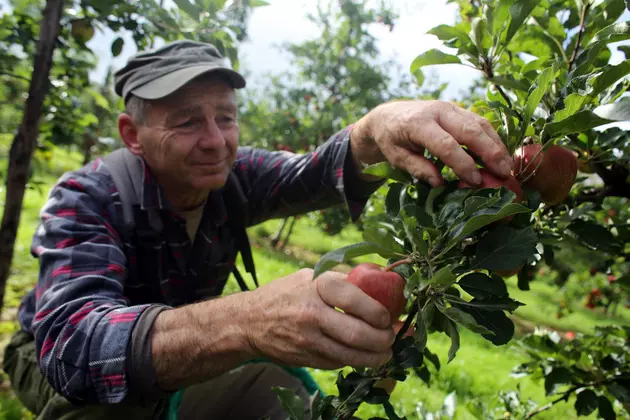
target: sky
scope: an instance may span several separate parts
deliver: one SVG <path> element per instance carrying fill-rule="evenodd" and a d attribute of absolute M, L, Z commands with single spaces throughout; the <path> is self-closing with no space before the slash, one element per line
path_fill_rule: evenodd
<path fill-rule="evenodd" d="M 316 11 L 317 0 L 268 0 L 269 5 L 255 9 L 250 18 L 248 27 L 249 39 L 240 45 L 239 52 L 242 69 L 248 73 L 248 86 L 258 87 L 268 72 L 278 73 L 289 69 L 288 57 L 278 49 L 279 44 L 286 42 L 297 42 L 317 37 L 318 31 L 305 17 L 306 13 Z M 378 41 L 379 48 L 385 59 L 394 58 L 404 69 L 408 69 L 416 56 L 432 48 L 444 49 L 437 38 L 426 33 L 432 28 L 441 24 L 454 24 L 457 14 L 457 7 L 453 4 L 446 4 L 446 0 L 390 0 L 399 16 L 393 31 L 381 25 L 375 25 L 371 28 Z M 92 81 L 102 81 L 109 65 L 116 69 L 122 67 L 127 59 L 137 51 L 133 41 L 129 35 L 124 36 L 126 41 L 122 53 L 114 59 L 110 51 L 110 44 L 118 35 L 108 29 L 104 32 L 98 30 L 88 45 L 99 59 L 98 66 L 91 74 Z M 447 100 L 461 98 L 464 89 L 480 76 L 480 72 L 462 65 L 448 65 L 432 66 L 431 71 L 437 72 L 440 82 L 449 83 L 442 98 Z M 623 54 L 612 48 L 613 52 L 611 63 L 616 64 L 625 58 Z M 7 0 L 0 0 L 0 12 L 6 7 Z M 630 12 L 626 11 L 621 19 L 630 20 Z M 173 0 L 165 0 L 165 6 L 169 6 Z M 321 0 L 325 2 L 337 0 Z"/>
<path fill-rule="evenodd" d="M 317 37 L 318 31 L 305 17 L 306 13 L 316 11 L 316 0 L 269 0 L 269 5 L 255 9 L 250 18 L 248 29 L 249 39 L 240 46 L 239 53 L 242 68 L 252 76 L 247 83 L 256 87 L 258 81 L 263 80 L 268 72 L 278 73 L 287 70 L 289 65 L 287 56 L 278 49 L 279 44 L 286 42 L 298 42 Z M 439 47 L 441 43 L 434 36 L 425 34 L 429 29 L 440 24 L 454 24 L 458 9 L 452 4 L 447 5 L 445 0 L 394 0 L 394 6 L 401 15 L 392 32 L 384 26 L 374 24 L 372 32 L 379 41 L 379 48 L 385 59 L 393 58 L 400 63 L 403 69 L 409 69 L 411 63 L 416 56 L 429 49 Z M 120 68 L 129 57 L 137 51 L 129 36 L 120 56 L 113 60 L 109 49 L 114 36 L 111 32 L 105 33 L 98 33 L 88 44 L 95 52 L 100 59 L 98 68 L 93 74 L 93 79 L 101 80 L 108 66 L 113 65 L 114 69 Z M 469 85 L 474 78 L 480 75 L 478 71 L 459 65 L 436 66 L 441 81 L 450 83 L 444 97 L 450 99 L 458 96 L 460 90 Z"/>

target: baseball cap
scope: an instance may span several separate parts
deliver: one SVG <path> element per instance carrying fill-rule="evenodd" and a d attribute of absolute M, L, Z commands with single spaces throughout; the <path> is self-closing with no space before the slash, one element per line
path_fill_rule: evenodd
<path fill-rule="evenodd" d="M 228 61 L 223 57 L 215 46 L 211 44 L 189 40 L 178 40 L 166 44 L 159 48 L 139 53 L 129 59 L 126 65 L 114 74 L 115 91 L 126 102 L 131 94 L 147 100 L 156 99 L 168 96 L 198 76 L 212 72 L 219 72 L 226 75 L 234 88 L 243 88 L 246 84 L 244 77 L 230 66 Z"/>

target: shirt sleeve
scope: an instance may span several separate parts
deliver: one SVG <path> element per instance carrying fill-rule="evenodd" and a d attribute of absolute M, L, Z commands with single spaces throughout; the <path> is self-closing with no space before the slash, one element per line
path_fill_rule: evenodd
<path fill-rule="evenodd" d="M 269 219 L 295 215 L 325 208 L 339 204 L 345 204 L 353 221 L 357 221 L 369 198 L 385 181 L 369 182 L 362 180 L 359 176 L 350 153 L 350 137 L 352 125 L 338 132 L 312 152 L 299 154 L 283 151 L 271 151 L 249 147 L 240 147 L 235 165 L 235 172 L 242 184 L 250 206 L 250 224 L 254 225 Z"/>
<path fill-rule="evenodd" d="M 123 252 L 121 239 L 112 225 L 117 209 L 111 193 L 113 183 L 102 173 L 71 172 L 63 176 L 53 188 L 41 212 L 41 222 L 34 236 L 32 253 L 40 259 L 40 271 L 36 288 L 36 310 L 32 327 L 41 371 L 56 391 L 74 403 L 118 403 L 125 399 L 129 391 L 127 356 L 134 325 L 149 305 L 130 306 L 124 295 L 124 280 L 127 275 L 126 258 Z"/>

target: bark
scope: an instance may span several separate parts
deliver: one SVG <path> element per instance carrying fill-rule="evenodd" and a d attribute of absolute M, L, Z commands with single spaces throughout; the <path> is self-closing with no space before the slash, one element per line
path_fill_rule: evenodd
<path fill-rule="evenodd" d="M 91 151 L 92 147 L 96 144 L 96 142 L 90 134 L 86 133 L 83 136 L 83 165 L 85 165 L 89 163 L 92 157 L 92 153 Z"/>
<path fill-rule="evenodd" d="M 63 0 L 47 0 L 43 13 L 30 84 L 22 121 L 15 136 L 10 150 L 7 177 L 5 204 L 2 221 L 0 225 L 0 314 L 3 306 L 6 285 L 10 272 L 24 195 L 26 188 L 31 160 L 38 138 L 43 103 L 50 84 L 49 77 L 55 47 L 60 28 L 60 20 L 63 9 Z"/>
<path fill-rule="evenodd" d="M 283 220 L 283 222 L 281 226 L 273 238 L 272 237 L 271 244 L 274 249 L 275 248 L 279 242 L 282 236 L 282 234 L 289 221 L 290 217 L 288 217 Z"/>
<path fill-rule="evenodd" d="M 296 217 L 293 217 L 288 231 L 282 244 L 280 249 L 283 251 L 288 243 L 294 227 L 295 223 L 297 219 Z"/>

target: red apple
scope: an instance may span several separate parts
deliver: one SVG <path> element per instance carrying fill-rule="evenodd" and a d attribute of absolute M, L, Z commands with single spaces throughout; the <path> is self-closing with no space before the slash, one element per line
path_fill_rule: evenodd
<path fill-rule="evenodd" d="M 373 263 L 362 263 L 353 268 L 348 275 L 347 281 L 355 285 L 371 297 L 386 307 L 390 314 L 390 323 L 393 325 L 403 313 L 407 302 L 404 294 L 405 282 L 404 278 L 397 273 L 392 271 L 387 272 L 383 271 L 383 267 Z"/>
<path fill-rule="evenodd" d="M 564 147 L 555 145 L 550 147 L 540 154 L 528 168 L 517 173 L 517 178 L 524 181 L 525 185 L 538 191 L 543 202 L 550 205 L 558 204 L 565 200 L 575 181 L 578 169 L 578 162 L 574 152 Z M 533 160 L 541 145 L 529 145 L 518 150 L 515 154 L 515 159 L 514 166 L 517 171 Z M 527 179 L 531 171 L 535 171 L 533 175 Z M 539 160 L 542 155 L 542 161 Z"/>
<path fill-rule="evenodd" d="M 530 144 L 517 149 L 513 157 L 514 163 L 513 167 L 516 178 L 521 181 L 527 179 L 536 169 L 541 164 L 543 157 L 543 153 L 539 152 L 543 146 L 539 144 Z"/>
<path fill-rule="evenodd" d="M 514 202 L 522 202 L 524 199 L 524 194 L 520 184 L 514 177 L 510 175 L 505 179 L 501 179 L 495 176 L 489 171 L 484 168 L 480 170 L 482 178 L 482 184 L 477 188 L 499 188 L 504 186 L 514 192 L 516 195 Z M 464 180 L 460 180 L 458 184 L 458 188 L 470 188 L 473 187 Z M 508 216 L 500 220 L 501 222 L 508 223 L 514 216 Z"/>
<path fill-rule="evenodd" d="M 576 339 L 575 338 L 576 336 L 574 332 L 570 331 L 569 331 L 565 333 L 565 337 L 570 340 Z"/>
<path fill-rule="evenodd" d="M 515 268 L 511 270 L 495 270 L 494 272 L 500 276 L 504 278 L 507 278 L 516 275 L 522 269 L 523 265 L 519 265 L 521 266 Z"/>

